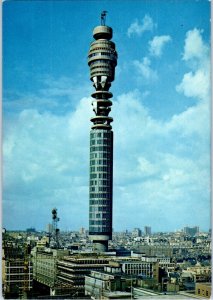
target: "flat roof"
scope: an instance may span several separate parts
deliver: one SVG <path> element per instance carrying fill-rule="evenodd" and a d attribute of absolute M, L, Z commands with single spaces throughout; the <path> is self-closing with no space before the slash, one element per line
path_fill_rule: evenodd
<path fill-rule="evenodd" d="M 193 297 L 193 295 L 188 294 L 190 295 L 174 294 L 166 294 L 162 295 L 142 295 L 140 296 L 134 295 L 134 299 L 143 299 L 143 300 L 147 299 L 158 300 L 165 299 L 170 300 L 174 299 L 178 300 L 181 299 L 179 300 L 186 299 L 201 299 L 203 298 L 196 296 L 198 297 Z"/>
<path fill-rule="evenodd" d="M 211 286 L 211 282 L 196 282 L 196 285 L 199 285 L 197 284 L 202 285 Z"/>

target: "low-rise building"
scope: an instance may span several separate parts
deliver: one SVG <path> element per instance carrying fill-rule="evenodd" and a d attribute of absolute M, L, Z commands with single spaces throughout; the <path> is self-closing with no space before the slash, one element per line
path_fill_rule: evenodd
<path fill-rule="evenodd" d="M 199 296 L 207 298 L 210 298 L 211 296 L 211 283 L 209 282 L 205 283 L 203 282 L 201 283 L 196 283 L 195 292 L 196 295 Z"/>
<path fill-rule="evenodd" d="M 30 246 L 26 244 L 19 245 L 14 242 L 4 240 L 2 252 L 2 282 L 3 294 L 5 298 L 14 298 L 20 296 L 26 295 L 28 293 L 32 290 L 32 265 L 30 256 L 29 251 L 30 253 Z"/>
<path fill-rule="evenodd" d="M 129 275 L 139 275 L 146 278 L 151 278 L 155 277 L 157 280 L 158 275 L 158 271 L 159 265 L 157 262 L 145 262 L 140 260 L 136 261 L 134 260 L 132 261 L 124 261 L 120 262 L 121 264 L 121 268 L 123 273 Z"/>
<path fill-rule="evenodd" d="M 104 271 L 104 266 L 108 265 L 109 259 L 109 258 L 100 257 L 91 255 L 86 257 L 87 256 L 81 255 L 77 255 L 75 256 L 66 256 L 61 259 L 57 261 L 57 279 L 61 282 L 70 284 L 77 291 L 78 291 L 79 296 L 80 294 L 84 295 L 85 276 L 91 274 L 89 273 L 93 270 L 100 271 Z"/>
<path fill-rule="evenodd" d="M 69 251 L 67 250 L 48 249 L 40 248 L 35 247 L 32 252 L 33 272 L 33 279 L 42 284 L 50 288 L 50 294 L 55 294 L 54 288 L 59 284 L 57 277 L 57 274 L 56 263 L 59 258 L 65 256 L 63 255 L 68 255 Z"/>
<path fill-rule="evenodd" d="M 88 295 L 92 297 L 90 298 L 97 299 L 123 299 L 125 298 L 130 299 L 131 295 L 131 293 L 125 291 L 126 289 L 126 279 L 122 278 L 121 274 L 113 274 L 114 272 L 108 273 L 110 272 L 103 272 L 91 271 L 91 274 L 85 277 L 85 295 Z"/>
<path fill-rule="evenodd" d="M 29 292 L 32 288 L 33 275 L 32 270 L 32 264 L 30 260 L 28 260 L 17 258 L 8 258 L 4 260 L 3 261 L 3 266 L 4 274 L 3 279 L 4 277 L 3 285 L 4 283 L 3 291 L 5 295 L 10 295 L 11 297 L 14 293 L 15 294 L 23 295 L 24 292 Z"/>
<path fill-rule="evenodd" d="M 172 257 L 173 253 L 173 248 L 167 245 L 149 245 L 145 244 L 147 245 L 138 245 L 134 250 L 134 251 L 142 253 L 147 256 L 159 256 Z"/>

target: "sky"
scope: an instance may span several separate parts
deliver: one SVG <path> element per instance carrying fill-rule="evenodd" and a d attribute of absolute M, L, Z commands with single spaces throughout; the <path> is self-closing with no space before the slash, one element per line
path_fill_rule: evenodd
<path fill-rule="evenodd" d="M 94 27 L 100 24 L 100 15 L 103 10 L 108 11 L 106 25 L 113 27 L 113 40 L 116 44 L 118 55 L 115 80 L 112 84 L 113 102 L 111 114 L 113 118 L 114 146 L 113 231 L 130 230 L 148 225 L 152 227 L 152 232 L 180 230 L 185 226 L 200 226 L 200 230 L 207 231 L 210 227 L 210 29 L 210 2 L 206 0 L 158 0 L 76 1 L 3 1 L 3 99 L 2 103 L 3 117 L 3 190 L 2 203 L 3 227 L 9 230 L 22 230 L 33 226 L 38 230 L 45 230 L 46 224 L 51 223 L 51 209 L 57 207 L 60 230 L 78 230 L 82 227 L 88 228 L 89 204 L 89 135 L 91 124 L 90 119 L 93 115 L 90 96 L 94 89 L 89 78 L 89 68 L 87 64 L 87 57 L 90 44 L 93 40 L 92 33 Z"/>

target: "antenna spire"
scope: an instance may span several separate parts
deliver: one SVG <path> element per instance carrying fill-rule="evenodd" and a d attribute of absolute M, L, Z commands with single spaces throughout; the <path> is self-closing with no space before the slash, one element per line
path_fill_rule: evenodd
<path fill-rule="evenodd" d="M 107 11 L 102 11 L 101 16 L 101 25 L 104 26 L 105 26 L 106 18 Z"/>

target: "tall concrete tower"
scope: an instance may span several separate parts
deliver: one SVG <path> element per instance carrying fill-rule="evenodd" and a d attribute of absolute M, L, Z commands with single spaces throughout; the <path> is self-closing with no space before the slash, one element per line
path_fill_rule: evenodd
<path fill-rule="evenodd" d="M 108 242 L 112 237 L 112 217 L 113 195 L 113 135 L 111 123 L 113 120 L 109 115 L 112 103 L 110 99 L 113 95 L 109 90 L 112 81 L 114 80 L 115 68 L 117 64 L 117 53 L 115 49 L 115 44 L 111 40 L 113 33 L 112 28 L 105 25 L 106 12 L 104 11 L 101 15 L 101 25 L 94 28 L 93 33 L 94 40 L 91 44 L 88 57 L 88 64 L 90 68 L 90 78 L 96 91 L 91 95 L 93 98 L 92 105 L 95 116 L 91 118 L 92 125 L 90 133 L 90 174 L 89 219 L 89 234 L 94 246 L 94 250 L 101 251 L 108 251 Z"/>

